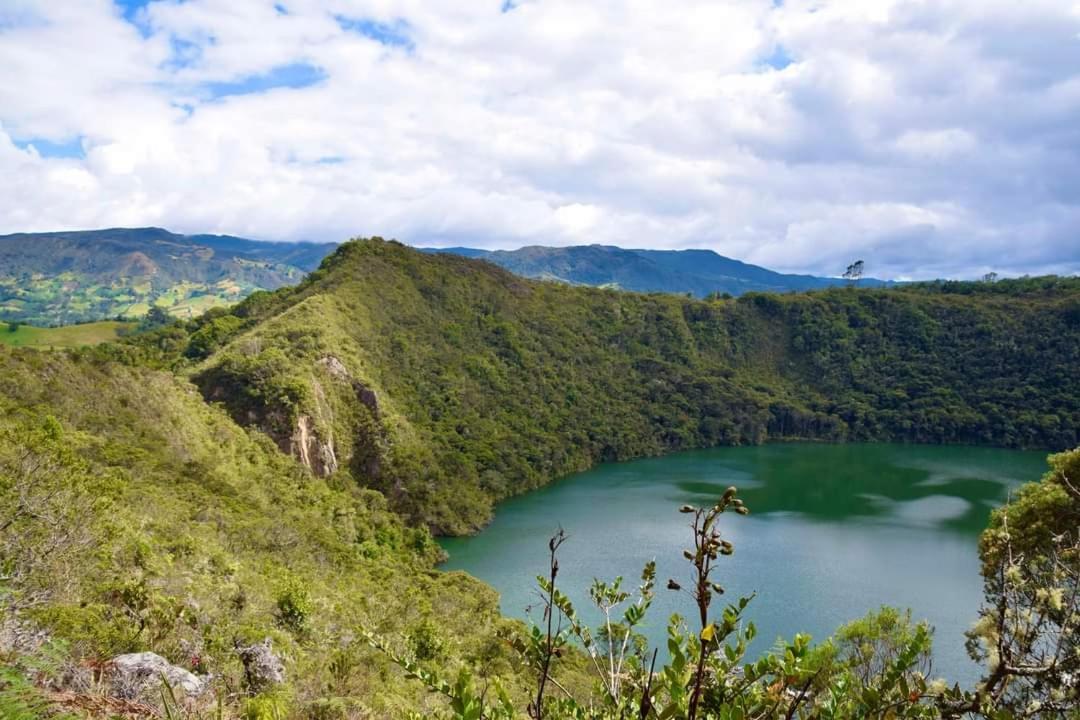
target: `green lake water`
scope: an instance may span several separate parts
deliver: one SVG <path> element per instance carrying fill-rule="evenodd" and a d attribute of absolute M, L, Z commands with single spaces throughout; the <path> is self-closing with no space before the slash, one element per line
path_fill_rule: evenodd
<path fill-rule="evenodd" d="M 724 515 L 720 528 L 737 549 L 732 557 L 720 559 L 717 579 L 727 590 L 726 599 L 757 592 L 746 613 L 760 631 L 750 655 L 801 631 L 823 640 L 838 626 L 884 604 L 911 608 L 914 616 L 934 625 L 934 674 L 964 683 L 976 680 L 980 671 L 965 655 L 963 633 L 974 620 L 982 596 L 976 543 L 991 508 L 1005 501 L 1011 488 L 1044 474 L 1046 453 L 970 447 L 873 444 L 774 444 L 687 452 L 660 458 L 604 465 L 500 504 L 493 523 L 476 537 L 441 540 L 450 557 L 442 568 L 465 570 L 499 590 L 503 613 L 525 619 L 528 607 L 537 603 L 535 576 L 546 569 L 547 540 L 560 525 L 571 536 L 560 553 L 560 585 L 580 609 L 587 605 L 587 588 L 593 578 L 610 579 L 621 574 L 634 587 L 646 561 L 657 560 L 658 588 L 646 634 L 662 648 L 667 617 L 673 612 L 691 614 L 690 598 L 663 589 L 669 576 L 687 584 L 688 565 L 680 553 L 690 540 L 686 517 L 676 511 L 682 503 L 706 504 L 718 497 L 728 485 L 735 485 L 752 513 L 748 516 Z"/>

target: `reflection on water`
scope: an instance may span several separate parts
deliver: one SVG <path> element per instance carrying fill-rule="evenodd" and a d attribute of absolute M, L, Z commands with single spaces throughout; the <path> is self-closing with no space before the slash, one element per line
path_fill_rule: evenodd
<path fill-rule="evenodd" d="M 920 522 L 916 507 L 930 514 L 921 520 L 960 532 L 977 533 L 985 526 L 990 509 L 1004 499 L 1008 486 L 1032 466 L 1030 454 L 999 450 L 946 447 L 905 447 L 874 445 L 843 445 L 789 444 L 767 446 L 721 459 L 710 471 L 711 480 L 689 479 L 678 482 L 676 487 L 702 503 L 719 494 L 730 484 L 736 484 L 748 505 L 758 514 L 794 511 L 808 518 L 830 521 L 856 517 L 886 520 L 892 515 L 903 522 Z M 947 512 L 936 521 L 932 518 L 945 507 L 963 508 L 963 512 Z M 966 459 L 950 469 L 948 458 L 957 455 Z M 1042 453 L 1035 454 L 1038 462 L 1033 479 L 1042 471 Z M 753 484 L 738 483 L 738 477 L 753 477 Z M 979 464 L 970 463 L 971 454 L 982 460 Z M 1005 458 L 1004 469 L 996 463 Z"/>
<path fill-rule="evenodd" d="M 580 608 L 591 578 L 637 577 L 644 562 L 656 558 L 661 581 L 687 575 L 680 551 L 689 538 L 685 517 L 675 511 L 681 503 L 708 503 L 734 484 L 752 512 L 748 518 L 725 516 L 722 530 L 736 545 L 736 554 L 721 566 L 722 582 L 732 595 L 758 593 L 748 612 L 760 631 L 755 652 L 801 630 L 823 639 L 839 625 L 885 603 L 909 608 L 935 625 L 935 669 L 956 680 L 971 681 L 978 672 L 963 652 L 963 632 L 973 620 L 982 594 L 975 543 L 992 507 L 1005 500 L 1010 487 L 1039 477 L 1045 468 L 1044 453 L 971 448 L 883 445 L 777 444 L 750 448 L 722 448 L 599 467 L 501 505 L 493 524 L 477 537 L 445 540 L 449 569 L 463 569 L 492 584 L 502 595 L 502 612 L 520 617 L 535 599 L 532 590 L 535 576 L 544 566 L 545 541 L 557 527 L 565 527 L 572 539 L 563 549 L 561 582 Z M 662 647 L 664 624 L 669 613 L 689 611 L 684 598 L 660 592 L 654 605 L 649 636 Z"/>

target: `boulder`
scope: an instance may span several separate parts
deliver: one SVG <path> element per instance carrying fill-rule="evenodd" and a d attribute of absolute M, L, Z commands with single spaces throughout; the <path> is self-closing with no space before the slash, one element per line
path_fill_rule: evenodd
<path fill-rule="evenodd" d="M 235 646 L 238 655 L 245 669 L 245 682 L 249 690 L 256 693 L 285 681 L 284 667 L 281 661 L 273 652 L 271 638 L 267 638 L 262 642 L 247 646 L 241 644 L 237 642 Z"/>
<path fill-rule="evenodd" d="M 333 356 L 325 356 L 316 362 L 326 369 L 331 376 L 338 380 L 351 381 L 351 375 L 345 365 L 337 358 Z"/>
<path fill-rule="evenodd" d="M 209 688 L 209 679 L 197 676 L 187 670 L 173 665 L 159 655 L 147 652 L 122 655 L 114 658 L 106 666 L 106 675 L 112 696 L 128 700 L 154 700 L 160 696 L 163 678 L 172 688 L 177 697 L 198 698 Z"/>

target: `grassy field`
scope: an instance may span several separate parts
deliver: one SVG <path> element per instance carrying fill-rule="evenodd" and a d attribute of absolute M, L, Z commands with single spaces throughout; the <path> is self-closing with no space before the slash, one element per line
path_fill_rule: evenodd
<path fill-rule="evenodd" d="M 0 325 L 0 344 L 16 347 L 65 348 L 93 345 L 116 339 L 121 329 L 132 326 L 136 323 L 109 321 L 99 322 L 53 328 L 40 328 L 21 324 L 14 332 L 5 324 Z"/>
<path fill-rule="evenodd" d="M 104 284 L 95 283 L 88 277 L 65 273 L 54 277 L 25 281 L 21 278 L 0 277 L 0 332 L 5 321 L 13 320 L 37 326 L 64 325 L 95 322 L 107 318 L 140 318 L 153 307 L 160 307 L 177 318 L 188 319 L 198 316 L 210 308 L 234 304 L 262 286 L 235 278 L 226 278 L 212 282 L 179 282 L 167 287 L 155 287 L 147 282 L 131 282 L 125 279 Z"/>
<path fill-rule="evenodd" d="M 208 310 L 215 307 L 226 307 L 233 304 L 228 300 L 216 295 L 207 294 L 205 295 L 193 296 L 167 308 L 168 312 L 174 317 L 182 319 L 191 319 L 199 316 Z"/>

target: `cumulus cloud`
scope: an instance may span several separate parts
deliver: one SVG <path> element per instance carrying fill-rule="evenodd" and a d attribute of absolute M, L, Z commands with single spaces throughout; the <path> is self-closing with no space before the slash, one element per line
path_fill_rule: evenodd
<path fill-rule="evenodd" d="M 0 11 L 0 232 L 154 224 L 185 232 L 222 232 L 276 240 L 335 240 L 378 233 L 418 245 L 616 244 L 628 247 L 701 247 L 782 270 L 835 274 L 859 256 L 877 277 L 926 277 L 1080 271 L 1080 44 L 1080 14 L 1073 0 L 687 0 L 674 4 L 657 0 L 475 0 L 7 0 Z"/>

